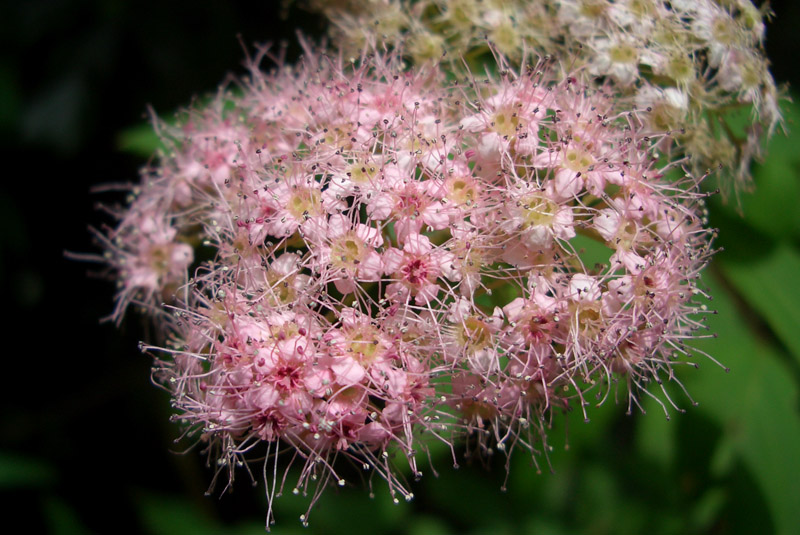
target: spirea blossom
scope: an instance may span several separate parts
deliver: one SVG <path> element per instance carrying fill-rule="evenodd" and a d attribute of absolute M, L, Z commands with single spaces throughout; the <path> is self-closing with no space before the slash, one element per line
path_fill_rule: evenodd
<path fill-rule="evenodd" d="M 639 108 L 650 110 L 645 125 L 652 132 L 674 131 L 668 143 L 675 156 L 692 155 L 691 169 L 697 174 L 720 166 L 724 192 L 737 192 L 750 186 L 750 162 L 763 154 L 763 144 L 780 123 L 779 92 L 769 71 L 763 46 L 767 8 L 759 9 L 749 0 L 421 0 L 377 0 L 332 2 L 309 0 L 300 3 L 329 17 L 335 41 L 356 56 L 366 43 L 377 42 L 405 48 L 406 56 L 415 63 L 444 57 L 455 71 L 462 70 L 465 63 L 475 68 L 489 55 L 488 43 L 517 63 L 526 51 L 553 56 L 591 83 L 611 84 L 618 96 L 631 98 Z M 741 132 L 728 115 L 733 108 L 750 114 L 750 124 Z"/>
<path fill-rule="evenodd" d="M 346 485 L 341 460 L 350 459 L 370 477 L 385 480 L 395 501 L 414 496 L 398 468 L 405 463 L 415 478 L 427 470 L 427 444 L 442 440 L 454 453 L 463 436 L 481 452 L 528 450 L 535 460 L 548 449 L 546 432 L 554 415 L 617 395 L 631 411 L 643 393 L 668 404 L 670 397 L 646 390 L 648 384 L 674 380 L 673 367 L 692 358 L 687 345 L 702 326 L 698 275 L 711 253 L 698 180 L 658 154 L 667 136 L 649 128 L 651 112 L 622 109 L 602 88 L 586 86 L 553 70 L 545 61 L 516 73 L 500 55 L 495 76 L 452 81 L 433 63 L 404 69 L 401 51 L 369 54 L 352 63 L 309 50 L 299 66 L 281 65 L 268 75 L 257 68 L 264 51 L 251 61 L 251 75 L 204 106 L 186 111 L 177 125 L 158 124 L 166 149 L 144 174 L 116 228 L 103 235 L 107 261 L 120 284 L 118 317 L 131 302 L 143 306 L 161 334 L 142 347 L 155 357 L 154 378 L 172 393 L 175 420 L 185 425 L 186 437 L 206 447 L 220 473 L 231 480 L 250 456 L 265 456 L 269 500 L 287 491 L 311 495 L 311 507 L 328 483 Z M 278 465 L 278 452 L 289 449 L 301 468 L 298 479 L 290 480 Z M 583 249 L 597 243 L 602 256 L 589 260 Z"/>

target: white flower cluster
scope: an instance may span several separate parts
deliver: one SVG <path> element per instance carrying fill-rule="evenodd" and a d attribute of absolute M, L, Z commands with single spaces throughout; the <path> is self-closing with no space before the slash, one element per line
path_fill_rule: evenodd
<path fill-rule="evenodd" d="M 415 63 L 441 57 L 448 58 L 455 73 L 463 72 L 465 63 L 472 72 L 481 72 L 491 48 L 518 62 L 527 52 L 557 59 L 566 71 L 578 70 L 597 82 L 613 82 L 620 97 L 631 98 L 638 107 L 649 108 L 652 132 L 678 132 L 668 150 L 673 158 L 691 154 L 693 171 L 697 173 L 720 167 L 724 192 L 746 190 L 751 180 L 749 168 L 752 159 L 761 155 L 764 143 L 780 123 L 779 93 L 770 74 L 763 48 L 765 11 L 757 8 L 748 0 L 380 0 L 329 2 L 311 0 L 308 5 L 330 17 L 337 44 L 356 55 L 369 42 L 404 48 Z M 733 127 L 729 112 L 743 109 L 751 111 L 751 122 L 742 132 Z"/>

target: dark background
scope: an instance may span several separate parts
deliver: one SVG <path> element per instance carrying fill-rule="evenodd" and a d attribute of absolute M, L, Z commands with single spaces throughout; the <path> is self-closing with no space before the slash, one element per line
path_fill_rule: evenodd
<path fill-rule="evenodd" d="M 203 498 L 209 474 L 192 472 L 197 460 L 168 454 L 178 430 L 168 423 L 168 397 L 149 383 L 149 358 L 135 349 L 143 331 L 134 314 L 120 328 L 98 321 L 112 310 L 113 284 L 86 274 L 100 268 L 66 259 L 63 252 L 97 253 L 87 228 L 111 222 L 94 205 L 121 201 L 122 194 L 92 194 L 89 190 L 101 184 L 135 182 L 144 159 L 121 152 L 118 139 L 122 130 L 144 123 L 147 105 L 165 115 L 216 89 L 229 73 L 243 74 L 244 44 L 289 41 L 288 56 L 297 56 L 296 27 L 319 35 L 323 24 L 306 13 L 295 13 L 284 20 L 273 2 L 99 1 L 36 0 L 2 3 L 0 15 L 0 145 L 2 152 L 0 203 L 0 281 L 3 296 L 5 348 L 0 429 L 1 468 L 33 483 L 1 488 L 2 510 L 24 515 L 26 532 L 48 531 L 53 507 L 71 510 L 91 533 L 144 532 L 134 508 L 138 489 L 186 493 L 207 501 L 204 507 L 214 509 L 216 500 Z M 250 492 L 254 515 L 264 514 L 254 492 Z"/>
<path fill-rule="evenodd" d="M 164 115 L 215 89 L 229 73 L 242 74 L 243 51 L 237 35 L 246 43 L 289 41 L 289 58 L 296 56 L 295 28 L 319 35 L 324 23 L 305 12 L 291 11 L 285 20 L 274 2 L 77 1 L 41 0 L 3 3 L 0 7 L 0 225 L 0 275 L 3 334 L 0 439 L 0 496 L 8 525 L 19 515 L 29 533 L 56 531 L 101 533 L 149 531 L 140 514 L 141 503 L 154 495 L 182 495 L 223 525 L 245 517 L 264 517 L 263 496 L 244 482 L 233 500 L 202 497 L 210 477 L 195 454 L 179 456 L 168 453 L 179 430 L 168 422 L 168 396 L 149 384 L 150 359 L 135 350 L 143 331 L 133 316 L 120 327 L 98 321 L 112 310 L 113 285 L 103 280 L 86 276 L 94 266 L 65 259 L 64 252 L 96 252 L 87 227 L 109 222 L 94 205 L 120 199 L 112 194 L 89 193 L 98 184 L 135 182 L 142 159 L 119 150 L 119 132 L 143 122 L 147 105 Z M 798 4 L 790 1 L 771 3 L 776 15 L 767 32 L 767 47 L 775 79 L 799 87 Z"/>

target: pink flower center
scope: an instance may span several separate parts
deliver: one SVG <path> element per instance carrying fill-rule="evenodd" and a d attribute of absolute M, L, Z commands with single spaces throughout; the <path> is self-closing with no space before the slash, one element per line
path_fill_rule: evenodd
<path fill-rule="evenodd" d="M 402 272 L 405 279 L 410 283 L 415 285 L 424 282 L 426 282 L 429 275 L 429 271 L 425 263 L 420 259 L 415 259 L 407 264 L 402 268 Z"/>
<path fill-rule="evenodd" d="M 288 391 L 296 389 L 301 384 L 301 379 L 300 368 L 293 366 L 280 366 L 275 371 L 272 377 L 276 387 L 282 390 Z"/>
<path fill-rule="evenodd" d="M 211 169 L 216 169 L 226 164 L 227 163 L 227 159 L 225 154 L 221 152 L 208 152 L 202 162 L 205 167 Z"/>
<path fill-rule="evenodd" d="M 545 343 L 549 341 L 549 332 L 552 326 L 547 318 L 542 315 L 534 315 L 528 323 L 528 336 L 531 342 L 536 343 Z"/>
<path fill-rule="evenodd" d="M 409 217 L 415 217 L 419 215 L 420 209 L 424 207 L 424 201 L 415 193 L 410 194 L 401 194 L 397 206 L 399 212 Z"/>

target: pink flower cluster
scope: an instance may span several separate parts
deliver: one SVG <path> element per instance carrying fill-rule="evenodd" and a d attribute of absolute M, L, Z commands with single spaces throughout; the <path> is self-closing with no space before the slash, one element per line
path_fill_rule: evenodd
<path fill-rule="evenodd" d="M 659 138 L 643 134 L 644 112 L 623 111 L 604 93 L 555 76 L 544 63 L 515 74 L 500 59 L 499 74 L 483 79 L 449 80 L 434 66 L 404 70 L 398 54 L 374 54 L 352 64 L 311 53 L 298 68 L 283 66 L 268 75 L 255 68 L 240 88 L 224 92 L 207 106 L 188 112 L 181 125 L 161 128 L 168 149 L 145 177 L 116 229 L 103 240 L 120 285 L 118 315 L 131 301 L 146 306 L 163 333 L 163 340 L 144 347 L 156 355 L 156 378 L 173 393 L 177 419 L 218 457 L 218 465 L 232 474 L 252 449 L 277 460 L 277 451 L 289 446 L 304 463 L 295 492 L 313 491 L 312 506 L 327 481 L 346 484 L 335 458 L 344 456 L 387 481 L 395 499 L 413 496 L 396 469 L 399 455 L 415 475 L 422 475 L 417 459 L 431 440 L 442 440 L 452 448 L 458 437 L 469 433 L 481 448 L 542 450 L 546 445 L 545 431 L 552 411 L 587 405 L 590 394 L 600 401 L 620 386 L 632 407 L 647 383 L 673 379 L 673 361 L 688 356 L 685 344 L 699 327 L 696 277 L 710 255 L 710 231 L 704 227 L 699 181 L 658 159 Z M 275 464 L 270 497 L 285 486 Z M 590 260 L 584 250 L 591 246 L 600 256 Z M 666 180 L 667 170 L 681 178 Z"/>

